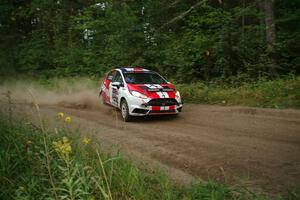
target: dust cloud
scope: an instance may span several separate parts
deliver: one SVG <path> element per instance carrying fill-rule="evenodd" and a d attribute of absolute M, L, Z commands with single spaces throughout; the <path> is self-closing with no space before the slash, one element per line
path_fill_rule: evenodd
<path fill-rule="evenodd" d="M 35 101 L 41 105 L 58 105 L 64 107 L 86 109 L 96 108 L 100 106 L 100 101 L 98 97 L 99 93 L 100 83 L 102 82 L 98 81 L 92 80 L 88 78 L 75 78 L 71 79 L 55 79 L 47 81 L 47 83 L 41 83 L 37 81 L 19 80 L 13 81 L 12 80 L 3 82 L 0 86 L 0 93 L 1 95 L 0 100 L 3 104 L 8 102 L 8 93 L 10 93 L 11 101 L 18 104 L 31 104 Z"/>

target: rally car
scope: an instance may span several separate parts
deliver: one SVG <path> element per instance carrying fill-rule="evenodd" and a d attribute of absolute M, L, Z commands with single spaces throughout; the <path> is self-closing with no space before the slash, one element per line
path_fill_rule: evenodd
<path fill-rule="evenodd" d="M 173 85 L 168 82 L 160 75 L 156 72 L 141 68 L 118 68 L 110 71 L 104 79 L 101 85 L 99 96 L 104 103 L 120 109 L 124 121 L 130 121 L 132 116 L 158 115 L 167 114 L 178 114 L 182 109 L 182 105 L 183 105 L 179 91 L 176 90 Z"/>

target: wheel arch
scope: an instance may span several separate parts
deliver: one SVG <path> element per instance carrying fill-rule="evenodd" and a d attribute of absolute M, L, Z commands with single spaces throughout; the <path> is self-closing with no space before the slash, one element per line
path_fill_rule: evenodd
<path fill-rule="evenodd" d="M 123 100 L 127 101 L 126 100 L 124 96 L 122 96 L 119 103 L 118 107 L 121 108 L 121 104 Z"/>

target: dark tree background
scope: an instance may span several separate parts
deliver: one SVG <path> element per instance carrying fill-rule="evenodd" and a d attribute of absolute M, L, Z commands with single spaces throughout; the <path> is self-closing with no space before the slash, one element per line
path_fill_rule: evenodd
<path fill-rule="evenodd" d="M 108 0 L 104 1 L 90 0 L 1 0 L 0 7 L 0 72 L 2 76 L 20 74 L 52 76 L 102 75 L 110 68 L 120 66 L 140 66 L 156 70 L 181 82 L 191 82 L 201 80 L 209 81 L 216 79 L 228 80 L 238 78 L 245 80 L 256 80 L 262 77 L 275 78 L 288 74 L 300 75 L 300 0 L 145 0 Z"/>

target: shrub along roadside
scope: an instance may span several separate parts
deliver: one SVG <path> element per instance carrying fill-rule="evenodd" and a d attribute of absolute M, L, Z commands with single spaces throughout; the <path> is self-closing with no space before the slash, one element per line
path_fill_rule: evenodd
<path fill-rule="evenodd" d="M 98 199 L 179 199 L 266 199 L 266 198 L 242 188 L 232 188 L 225 185 L 213 182 L 199 183 L 188 186 L 177 186 L 169 182 L 165 175 L 159 171 L 152 174 L 146 174 L 140 170 L 130 162 L 125 160 L 119 155 L 112 156 L 103 154 L 98 152 L 100 148 L 95 139 L 86 138 L 82 138 L 78 132 L 72 132 L 67 129 L 58 129 L 57 133 L 48 133 L 27 123 L 19 122 L 12 123 L 7 121 L 1 116 L 0 124 L 0 199 L 82 199 L 87 200 Z M 290 199 L 297 199 L 297 194 L 290 193 Z"/>
<path fill-rule="evenodd" d="M 210 104 L 229 105 L 238 105 L 255 107 L 278 108 L 300 108 L 300 77 L 289 77 L 289 78 L 273 80 L 271 81 L 265 80 L 261 80 L 257 82 L 253 83 L 244 83 L 236 87 L 233 85 L 223 85 L 219 83 L 213 83 L 209 85 L 204 83 L 186 84 L 176 84 L 176 88 L 180 91 L 183 98 L 185 102 L 196 103 Z"/>

